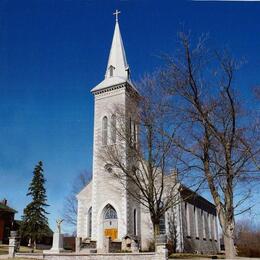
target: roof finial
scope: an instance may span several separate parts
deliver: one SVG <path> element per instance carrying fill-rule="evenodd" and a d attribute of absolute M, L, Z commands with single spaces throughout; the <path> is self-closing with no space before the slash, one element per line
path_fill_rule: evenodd
<path fill-rule="evenodd" d="M 115 13 L 112 14 L 115 15 L 116 18 L 116 22 L 118 22 L 118 16 L 121 12 L 118 10 L 116 10 Z"/>

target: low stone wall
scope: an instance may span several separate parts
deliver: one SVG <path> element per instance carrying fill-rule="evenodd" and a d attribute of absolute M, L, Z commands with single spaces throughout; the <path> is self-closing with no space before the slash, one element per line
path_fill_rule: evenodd
<path fill-rule="evenodd" d="M 31 253 L 15 253 L 15 256 L 19 258 L 32 258 L 36 259 L 57 260 L 168 260 L 168 251 L 165 246 L 165 237 L 159 238 L 156 241 L 156 252 L 144 253 L 87 253 L 70 253 L 66 252 L 62 253 L 47 252 L 43 252 L 43 254 Z M 113 245 L 116 250 L 119 244 L 121 249 L 121 241 L 117 245 Z M 108 243 L 108 248 L 109 248 L 111 241 L 110 237 L 107 241 Z"/>
<path fill-rule="evenodd" d="M 43 259 L 43 254 L 41 253 L 16 253 L 15 256 L 17 258 L 26 258 L 39 259 Z"/>
<path fill-rule="evenodd" d="M 137 254 L 127 253 L 109 253 L 107 254 L 69 254 L 49 255 L 45 255 L 44 254 L 43 259 L 52 260 L 155 260 L 155 253 L 141 253 Z"/>
<path fill-rule="evenodd" d="M 112 241 L 110 242 L 109 251 L 110 253 L 114 253 L 121 252 L 121 245 L 122 243 L 120 242 Z"/>
<path fill-rule="evenodd" d="M 68 254 L 64 253 L 58 254 L 45 254 L 25 253 L 16 253 L 16 257 L 19 258 L 31 258 L 36 259 L 57 260 L 164 260 L 168 259 L 155 253 L 118 253 L 98 254 L 100 253 L 94 254 L 80 254 L 72 253 Z"/>

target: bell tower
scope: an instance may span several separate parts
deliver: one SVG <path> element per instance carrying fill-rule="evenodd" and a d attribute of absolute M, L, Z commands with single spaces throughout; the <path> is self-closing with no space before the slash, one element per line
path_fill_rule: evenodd
<path fill-rule="evenodd" d="M 137 223 L 140 210 L 139 206 L 129 195 L 127 191 L 123 186 L 118 179 L 112 177 L 106 169 L 104 161 L 99 156 L 100 150 L 107 145 L 116 145 L 117 139 L 115 135 L 111 129 L 111 125 L 116 122 L 117 116 L 113 111 L 117 105 L 123 108 L 123 113 L 130 113 L 127 110 L 128 105 L 139 95 L 130 78 L 130 72 L 119 27 L 118 15 L 121 13 L 117 10 L 114 14 L 116 18 L 114 33 L 104 80 L 91 90 L 94 96 L 95 101 L 94 116 L 94 131 L 93 154 L 93 168 L 92 191 L 92 230 L 91 239 L 97 241 L 97 250 L 103 247 L 104 236 L 108 235 L 114 239 L 119 239 L 128 234 L 133 234 L 138 235 L 140 229 Z M 127 162 L 127 153 L 126 149 L 122 153 Z"/>

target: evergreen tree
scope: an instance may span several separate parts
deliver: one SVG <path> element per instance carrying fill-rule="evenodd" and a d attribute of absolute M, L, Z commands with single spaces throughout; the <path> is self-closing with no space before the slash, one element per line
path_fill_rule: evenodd
<path fill-rule="evenodd" d="M 22 221 L 21 230 L 22 236 L 26 237 L 30 239 L 32 246 L 33 244 L 35 249 L 36 243 L 38 239 L 42 238 L 42 236 L 46 235 L 48 231 L 48 219 L 46 215 L 48 214 L 45 209 L 48 206 L 47 201 L 46 190 L 44 186 L 46 181 L 43 174 L 43 165 L 41 161 L 35 166 L 32 180 L 28 189 L 27 196 L 32 196 L 32 201 L 28 204 L 24 210 L 24 214 L 22 217 Z"/>

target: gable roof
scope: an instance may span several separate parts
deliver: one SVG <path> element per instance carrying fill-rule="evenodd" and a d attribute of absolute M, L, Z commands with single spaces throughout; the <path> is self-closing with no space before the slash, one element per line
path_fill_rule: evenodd
<path fill-rule="evenodd" d="M 87 196 L 91 196 L 92 188 L 92 178 L 89 183 L 76 195 L 77 200 L 78 199 L 82 199 L 83 197 L 83 199 Z"/>

